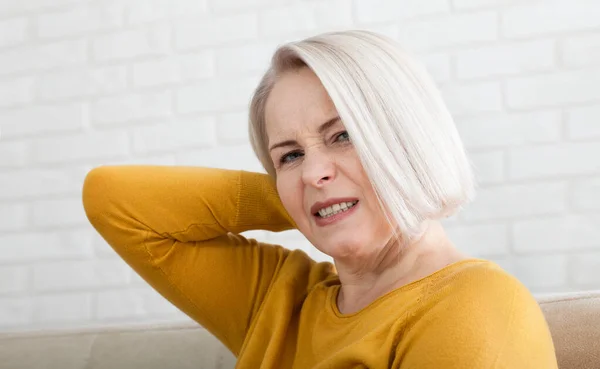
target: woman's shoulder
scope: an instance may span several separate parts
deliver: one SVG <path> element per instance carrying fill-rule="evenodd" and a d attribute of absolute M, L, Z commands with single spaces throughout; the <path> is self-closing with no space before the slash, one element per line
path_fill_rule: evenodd
<path fill-rule="evenodd" d="M 404 341 L 398 350 L 405 362 L 420 364 L 424 358 L 432 358 L 430 363 L 436 362 L 435 367 L 472 367 L 472 362 L 477 362 L 487 367 L 535 367 L 556 368 L 551 335 L 539 305 L 525 286 L 514 276 L 492 261 L 465 260 L 451 265 L 428 282 L 425 290 L 421 291 L 418 306 L 405 324 Z"/>
<path fill-rule="evenodd" d="M 436 303 L 448 304 L 452 307 L 460 306 L 464 310 L 470 307 L 476 308 L 487 307 L 499 311 L 504 310 L 509 311 L 520 305 L 537 305 L 536 301 L 526 286 L 516 277 L 504 269 L 494 261 L 482 259 L 469 259 L 451 265 L 447 271 L 436 278 L 429 285 L 427 293 L 429 299 Z"/>

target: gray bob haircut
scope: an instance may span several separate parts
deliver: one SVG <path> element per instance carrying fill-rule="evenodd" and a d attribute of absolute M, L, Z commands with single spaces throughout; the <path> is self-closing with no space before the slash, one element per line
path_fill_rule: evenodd
<path fill-rule="evenodd" d="M 451 216 L 474 198 L 475 182 L 472 168 L 453 120 L 436 85 L 424 67 L 392 39 L 369 31 L 350 30 L 325 33 L 280 46 L 273 55 L 270 66 L 255 91 L 250 104 L 249 119 L 249 136 L 254 152 L 269 175 L 276 179 L 275 169 L 268 151 L 268 140 L 265 124 L 265 104 L 278 76 L 287 71 L 308 67 L 315 73 L 328 93 L 349 135 L 389 224 L 407 241 L 422 234 L 424 221 Z"/>

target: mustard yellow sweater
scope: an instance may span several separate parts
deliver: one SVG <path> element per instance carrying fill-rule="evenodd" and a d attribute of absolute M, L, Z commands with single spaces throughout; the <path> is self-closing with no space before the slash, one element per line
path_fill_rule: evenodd
<path fill-rule="evenodd" d="M 557 368 L 553 344 L 547 324 L 536 301 L 523 285 L 492 262 L 480 259 L 467 260 L 450 265 L 429 276 L 388 293 L 357 313 L 341 314 L 335 305 L 340 283 L 333 264 L 326 262 L 317 263 L 304 252 L 243 237 L 240 232 L 258 229 L 276 232 L 296 228 L 281 203 L 271 180 L 266 174 L 243 171 L 199 167 L 124 165 L 97 167 L 88 173 L 83 186 L 83 203 L 90 222 L 99 233 L 134 270 L 164 297 L 213 334 L 237 356 L 239 369 L 346 369 L 350 368 L 455 369 L 544 369 Z"/>

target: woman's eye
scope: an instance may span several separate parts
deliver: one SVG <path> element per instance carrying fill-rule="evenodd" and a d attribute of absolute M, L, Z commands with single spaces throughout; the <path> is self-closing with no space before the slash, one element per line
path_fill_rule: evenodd
<path fill-rule="evenodd" d="M 285 164 L 291 161 L 292 160 L 287 160 L 287 158 L 291 157 L 294 155 L 300 155 L 301 153 L 297 151 L 293 152 L 291 152 L 284 155 L 280 158 L 280 162 L 281 164 Z"/>
<path fill-rule="evenodd" d="M 347 131 L 345 131 L 341 133 L 336 137 L 336 140 L 339 140 L 341 136 L 342 137 L 347 137 L 343 140 L 350 140 L 350 139 L 349 135 Z"/>
<path fill-rule="evenodd" d="M 281 156 L 279 160 L 280 164 L 286 164 L 292 162 L 297 156 L 301 156 L 302 154 L 301 152 L 297 151 L 292 151 Z M 350 141 L 349 135 L 347 131 L 342 132 L 336 136 L 335 141 Z"/>

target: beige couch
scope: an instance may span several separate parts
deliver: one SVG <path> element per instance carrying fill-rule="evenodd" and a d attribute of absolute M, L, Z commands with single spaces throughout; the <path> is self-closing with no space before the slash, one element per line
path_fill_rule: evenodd
<path fill-rule="evenodd" d="M 0 368 L 15 369 L 125 369 L 230 369 L 235 367 L 235 359 L 224 346 L 206 331 L 195 324 L 186 323 L 177 325 L 150 325 L 143 327 L 92 329 L 67 332 L 55 332 L 7 334 L 0 335 Z M 593 292 L 564 294 L 537 298 L 549 323 L 554 338 L 560 369 L 600 369 L 600 291 Z M 521 369 L 545 369 L 543 368 L 517 368 Z"/>

